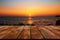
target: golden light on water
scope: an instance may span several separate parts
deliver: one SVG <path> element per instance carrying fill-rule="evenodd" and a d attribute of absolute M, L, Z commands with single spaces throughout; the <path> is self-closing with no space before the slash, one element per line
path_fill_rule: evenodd
<path fill-rule="evenodd" d="M 28 24 L 32 24 L 33 22 L 34 21 L 30 20 L 29 19 Z"/>
<path fill-rule="evenodd" d="M 28 24 L 32 24 L 33 22 L 31 16 L 32 16 L 31 13 L 29 13 Z"/>

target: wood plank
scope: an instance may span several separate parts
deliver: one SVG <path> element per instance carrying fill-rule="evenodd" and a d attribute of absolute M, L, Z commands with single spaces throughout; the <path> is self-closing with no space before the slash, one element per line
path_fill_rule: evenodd
<path fill-rule="evenodd" d="M 55 29 L 60 30 L 60 26 L 50 26 L 48 27 L 52 28 L 54 31 Z"/>
<path fill-rule="evenodd" d="M 21 34 L 22 29 L 23 31 L 24 26 L 16 26 L 18 27 L 12 26 L 14 27 L 10 30 L 11 32 L 6 35 L 3 39 L 17 39 L 17 38 L 19 34 L 20 32 Z"/>
<path fill-rule="evenodd" d="M 49 31 L 51 30 L 46 29 L 45 26 L 44 27 L 40 27 L 40 31 L 41 31 L 45 38 L 50 39 L 59 39 L 60 38 L 59 35 L 58 37 L 55 33 L 51 32 L 55 30 Z M 47 27 L 49 27 L 48 25 Z"/>
<path fill-rule="evenodd" d="M 43 37 L 39 31 L 38 30 L 37 26 L 32 26 L 31 29 L 31 36 L 32 38 L 30 39 L 43 39 Z"/>
<path fill-rule="evenodd" d="M 1 32 L 9 28 L 10 27 L 0 26 L 0 32 Z"/>
<path fill-rule="evenodd" d="M 23 32 L 19 35 L 18 39 L 30 39 L 30 26 L 25 26 Z"/>
<path fill-rule="evenodd" d="M 54 30 L 55 26 L 54 28 L 45 26 L 45 28 L 46 28 L 51 31 L 56 35 L 59 36 L 60 39 L 60 31 L 58 31 L 59 29 L 56 30 L 55 28 Z"/>
<path fill-rule="evenodd" d="M 60 39 L 60 26 L 0 26 L 0 39 L 45 39 L 43 38 L 52 39 Z"/>
<path fill-rule="evenodd" d="M 3 30 L 5 31 L 0 30 L 0 39 L 1 39 L 9 33 L 11 32 L 8 28 L 10 27 L 3 27 Z M 5 30 L 6 29 L 8 30 Z"/>

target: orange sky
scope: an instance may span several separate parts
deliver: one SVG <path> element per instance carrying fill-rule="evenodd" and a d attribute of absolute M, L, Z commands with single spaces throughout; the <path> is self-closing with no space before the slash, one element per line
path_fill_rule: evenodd
<path fill-rule="evenodd" d="M 27 1 L 27 2 L 23 0 L 21 3 L 17 1 L 17 2 L 12 1 L 14 2 L 10 1 L 12 2 L 7 1 L 7 4 L 6 1 L 4 1 L 3 6 L 0 10 L 0 16 L 29 16 L 30 13 L 32 17 L 33 16 L 50 16 L 54 15 L 52 16 L 56 15 L 60 15 L 60 11 L 59 7 L 60 9 L 60 4 L 59 3 L 55 1 L 54 3 L 54 1 L 52 2 L 53 1 L 49 2 L 49 1 L 46 3 L 45 4 L 42 0 L 42 3 L 38 3 L 35 1 L 36 2 L 32 1 L 34 2 Z M 24 2 L 23 3 L 23 1 L 24 1 Z M 39 2 L 39 1 L 38 0 L 38 2 Z M 8 4 L 8 2 L 9 2 L 9 3 Z M 29 2 L 30 2 L 30 3 L 29 4 Z M 48 3 L 48 4 L 47 5 L 47 3 Z"/>

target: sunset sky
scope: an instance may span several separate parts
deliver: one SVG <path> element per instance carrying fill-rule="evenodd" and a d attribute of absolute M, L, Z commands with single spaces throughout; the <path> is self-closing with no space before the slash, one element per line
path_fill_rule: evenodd
<path fill-rule="evenodd" d="M 30 16 L 28 15 L 35 16 L 45 16 L 56 15 L 60 15 L 60 0 L 0 0 L 1 7 L 0 8 L 0 16 Z"/>

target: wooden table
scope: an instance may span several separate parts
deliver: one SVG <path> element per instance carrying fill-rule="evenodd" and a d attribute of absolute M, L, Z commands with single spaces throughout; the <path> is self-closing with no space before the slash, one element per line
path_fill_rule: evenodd
<path fill-rule="evenodd" d="M 60 39 L 60 26 L 0 26 L 0 39 Z"/>

